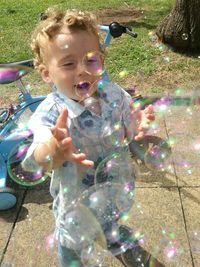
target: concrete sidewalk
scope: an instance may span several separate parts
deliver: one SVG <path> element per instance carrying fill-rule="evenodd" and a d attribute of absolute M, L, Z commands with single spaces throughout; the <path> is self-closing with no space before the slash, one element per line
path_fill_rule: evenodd
<path fill-rule="evenodd" d="M 163 116 L 158 115 L 156 121 L 158 126 L 156 135 L 162 138 L 172 137 L 172 168 L 165 172 L 158 172 L 156 168 L 148 169 L 142 164 L 137 165 L 136 194 L 134 206 L 126 223 L 139 232 L 144 233 L 144 243 L 142 246 L 158 260 L 163 266 L 196 267 L 200 267 L 200 170 L 199 166 L 200 160 L 200 151 L 197 141 L 200 145 L 200 119 L 198 107 L 194 109 L 190 110 L 186 107 L 171 107 L 170 111 Z M 52 199 L 48 192 L 48 183 L 31 190 L 17 189 L 19 199 L 17 207 L 5 212 L 0 212 L 0 248 L 1 266 L 6 267 L 11 266 L 18 267 L 44 267 L 57 266 L 56 255 L 56 251 L 47 251 L 45 248 L 45 238 L 53 232 Z M 116 258 L 109 258 L 107 264 L 114 267 L 123 266 Z M 155 262 L 151 261 L 149 266 L 154 267 L 158 267 Z M 191 149 L 193 144 L 196 149 Z"/>

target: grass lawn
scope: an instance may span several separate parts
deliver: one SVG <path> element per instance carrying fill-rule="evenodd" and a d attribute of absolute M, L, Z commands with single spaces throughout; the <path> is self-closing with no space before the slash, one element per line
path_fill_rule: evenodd
<path fill-rule="evenodd" d="M 50 6 L 57 5 L 63 8 L 79 8 L 85 10 L 91 10 L 98 15 L 100 23 L 108 23 L 112 21 L 117 21 L 125 23 L 133 27 L 138 34 L 138 38 L 134 39 L 128 36 L 123 36 L 118 39 L 113 40 L 108 50 L 108 54 L 106 62 L 106 68 L 111 78 L 125 87 L 129 87 L 136 86 L 144 94 L 157 94 L 161 95 L 172 91 L 179 87 L 186 91 L 190 91 L 196 88 L 200 87 L 200 56 L 190 57 L 176 53 L 155 41 L 153 33 L 159 23 L 170 11 L 174 4 L 175 0 L 129 0 L 125 1 L 115 0 L 88 1 L 78 0 L 71 0 L 70 2 L 62 0 L 58 1 L 54 0 L 43 1 L 37 0 L 32 1 L 24 0 L 0 0 L 0 52 L 0 62 L 5 62 L 33 58 L 29 46 L 30 35 L 38 20 L 38 14 Z M 24 79 L 29 84 L 33 94 L 46 94 L 50 89 L 45 86 L 36 72 L 33 72 Z M 1 106 L 6 105 L 17 98 L 17 89 L 15 85 L 1 86 L 3 92 L 0 101 Z"/>

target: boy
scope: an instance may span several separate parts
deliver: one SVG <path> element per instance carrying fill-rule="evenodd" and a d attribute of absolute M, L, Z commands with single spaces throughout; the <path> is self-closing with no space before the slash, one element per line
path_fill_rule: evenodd
<path fill-rule="evenodd" d="M 140 141 L 150 121 L 154 119 L 153 111 L 150 106 L 143 113 L 130 107 L 131 99 L 129 95 L 117 85 L 102 80 L 104 56 L 100 43 L 100 37 L 95 17 L 91 13 L 73 10 L 64 12 L 52 10 L 45 14 L 35 31 L 32 38 L 32 47 L 35 57 L 35 65 L 45 82 L 53 86 L 55 90 L 42 102 L 31 118 L 29 125 L 34 134 L 34 139 L 24 163 L 24 168 L 35 170 L 39 166 L 44 169 L 53 169 L 50 191 L 54 199 L 53 209 L 56 220 L 56 232 L 60 238 L 59 251 L 59 258 L 61 266 L 83 266 L 80 255 L 82 251 L 72 249 L 66 236 L 60 237 L 60 228 L 65 230 L 65 219 L 71 203 L 78 197 L 81 192 L 94 184 L 95 169 L 101 161 L 115 151 L 122 153 L 128 152 L 128 147 L 124 144 L 133 138 Z M 105 233 L 109 231 L 107 225 L 101 225 Z M 134 260 L 130 266 L 134 266 Z"/>

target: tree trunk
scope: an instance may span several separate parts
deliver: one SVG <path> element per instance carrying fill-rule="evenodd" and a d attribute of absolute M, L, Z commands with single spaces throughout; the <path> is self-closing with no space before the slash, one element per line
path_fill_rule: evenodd
<path fill-rule="evenodd" d="M 178 50 L 193 52 L 200 51 L 200 0 L 176 0 L 176 3 L 169 15 L 167 15 L 157 28 L 156 33 L 163 43 L 169 44 L 169 45 Z"/>

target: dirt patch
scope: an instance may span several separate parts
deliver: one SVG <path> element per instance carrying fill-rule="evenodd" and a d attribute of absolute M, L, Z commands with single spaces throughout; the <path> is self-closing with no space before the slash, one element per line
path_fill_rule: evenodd
<path fill-rule="evenodd" d="M 122 23 L 128 23 L 136 21 L 142 14 L 143 13 L 142 10 L 136 8 L 131 6 L 120 6 L 122 7 L 111 8 L 99 10 L 96 14 L 98 18 L 99 23 L 106 24 L 108 24 L 114 21 L 116 21 Z"/>

